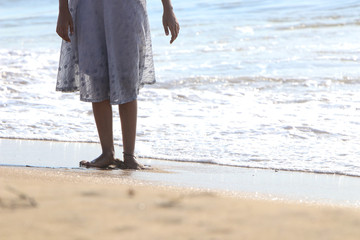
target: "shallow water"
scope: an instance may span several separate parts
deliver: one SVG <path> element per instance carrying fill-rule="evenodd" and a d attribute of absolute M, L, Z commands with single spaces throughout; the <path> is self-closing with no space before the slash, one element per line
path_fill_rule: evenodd
<path fill-rule="evenodd" d="M 142 89 L 139 98 L 139 118 L 137 152 L 140 156 L 155 158 L 207 162 L 229 165 L 335 173 L 360 176 L 360 95 L 360 44 L 359 39 L 360 17 L 360 1 L 340 1 L 273 1 L 255 0 L 195 1 L 184 0 L 172 3 L 181 26 L 179 38 L 170 46 L 169 37 L 165 37 L 161 22 L 162 9 L 161 1 L 147 1 L 151 27 L 157 84 Z M 96 142 L 98 138 L 89 103 L 80 102 L 78 94 L 65 94 L 54 91 L 58 64 L 60 41 L 55 33 L 57 2 L 48 0 L 23 1 L 0 1 L 0 137 Z M 116 144 L 122 144 L 118 116 L 114 106 L 115 138 Z"/>

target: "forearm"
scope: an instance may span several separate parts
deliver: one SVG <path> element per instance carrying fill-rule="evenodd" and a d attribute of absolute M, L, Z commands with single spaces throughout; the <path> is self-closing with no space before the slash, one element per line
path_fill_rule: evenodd
<path fill-rule="evenodd" d="M 59 0 L 59 11 L 65 11 L 69 10 L 68 5 L 68 0 Z"/>
<path fill-rule="evenodd" d="M 161 0 L 162 2 L 164 11 L 170 11 L 168 10 L 172 11 L 173 9 L 172 5 L 171 0 Z"/>

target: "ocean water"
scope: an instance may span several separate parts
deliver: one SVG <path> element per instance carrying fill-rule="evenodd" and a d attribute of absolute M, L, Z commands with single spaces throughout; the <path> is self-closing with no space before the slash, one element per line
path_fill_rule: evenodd
<path fill-rule="evenodd" d="M 157 84 L 142 88 L 139 98 L 139 116 L 136 153 L 141 157 L 200 162 L 249 167 L 331 173 L 360 176 L 360 0 L 337 1 L 333 0 L 292 1 L 286 0 L 226 0 L 172 1 L 181 28 L 178 38 L 171 46 L 161 24 L 162 10 L 161 0 L 148 0 L 148 11 L 151 27 Z M 74 142 L 99 142 L 90 103 L 80 102 L 78 93 L 63 94 L 55 91 L 55 86 L 60 45 L 60 40 L 55 31 L 57 16 L 57 0 L 0 0 L 0 138 L 41 139 Z M 114 106 L 114 127 L 116 144 L 121 145 L 121 134 L 117 110 Z"/>

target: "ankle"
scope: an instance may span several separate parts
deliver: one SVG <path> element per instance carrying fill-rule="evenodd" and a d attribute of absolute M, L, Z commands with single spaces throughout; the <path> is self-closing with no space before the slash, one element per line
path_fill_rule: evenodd
<path fill-rule="evenodd" d="M 133 154 L 131 154 L 123 152 L 123 156 L 124 162 L 136 162 L 136 156 Z"/>
<path fill-rule="evenodd" d="M 135 157 L 135 156 L 133 152 L 131 153 L 123 152 L 123 156 L 126 157 L 124 156 L 129 157 Z"/>
<path fill-rule="evenodd" d="M 113 158 L 115 158 L 115 152 L 113 151 L 103 151 L 102 154 L 104 157 Z"/>
<path fill-rule="evenodd" d="M 132 152 L 132 154 L 124 152 L 123 151 L 124 163 L 128 169 L 132 169 L 139 170 L 143 169 L 143 165 L 141 165 L 138 161 L 137 163 L 136 157 Z"/>

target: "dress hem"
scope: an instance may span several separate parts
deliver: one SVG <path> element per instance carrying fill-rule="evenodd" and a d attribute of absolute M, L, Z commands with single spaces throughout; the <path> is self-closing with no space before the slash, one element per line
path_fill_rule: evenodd
<path fill-rule="evenodd" d="M 137 96 L 133 97 L 123 101 L 116 101 L 114 102 L 109 99 L 111 98 L 97 99 L 90 99 L 80 98 L 80 101 L 86 102 L 90 102 L 94 103 L 101 102 L 108 100 L 110 100 L 110 104 L 113 105 L 119 105 L 131 102 L 135 100 L 137 100 Z"/>
<path fill-rule="evenodd" d="M 137 95 L 134 97 L 132 97 L 123 101 L 111 101 L 110 98 L 92 99 L 88 99 L 80 97 L 80 101 L 87 102 L 101 102 L 106 100 L 110 100 L 110 104 L 113 105 L 118 105 L 127 103 L 136 100 L 139 93 L 139 90 L 143 88 L 145 84 L 146 85 L 151 85 L 156 83 L 156 82 L 155 78 L 153 82 L 151 82 L 145 83 L 140 85 L 137 91 Z M 79 90 L 79 88 L 58 88 L 57 86 L 56 91 L 67 93 L 78 92 Z"/>

